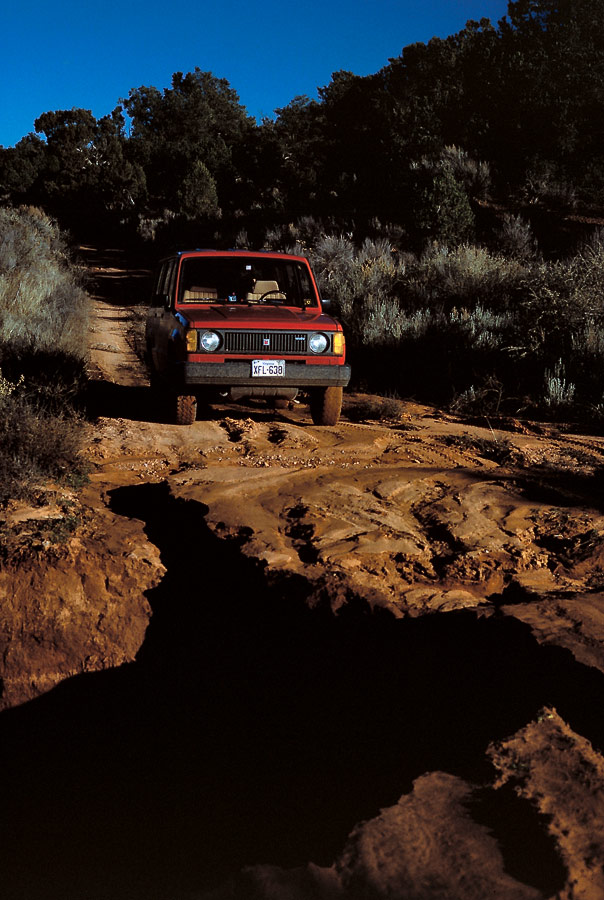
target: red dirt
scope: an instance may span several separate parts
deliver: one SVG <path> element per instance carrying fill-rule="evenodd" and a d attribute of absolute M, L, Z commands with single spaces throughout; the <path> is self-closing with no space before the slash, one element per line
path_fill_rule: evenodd
<path fill-rule="evenodd" d="M 36 538 L 38 513 L 14 506 L 8 517 L 21 528 L 18 546 L 0 576 L 3 605 L 4 706 L 17 706 L 78 673 L 107 670 L 153 656 L 152 632 L 165 618 L 170 584 L 194 584 L 198 533 L 201 572 L 212 562 L 202 554 L 202 540 L 252 584 L 258 578 L 276 602 L 277 618 L 302 596 L 305 610 L 276 633 L 282 643 L 295 627 L 314 629 L 312 614 L 353 629 L 355 653 L 345 657 L 356 692 L 368 691 L 367 711 L 383 705 L 385 742 L 399 664 L 416 683 L 422 700 L 400 699 L 420 716 L 410 719 L 416 761 L 382 793 L 364 805 L 363 821 L 353 820 L 321 859 L 300 852 L 238 853 L 235 845 L 256 846 L 242 826 L 248 805 L 242 795 L 232 808 L 232 863 L 193 873 L 180 894 L 169 882 L 176 867 L 165 862 L 164 880 L 135 889 L 125 863 L 106 897 L 301 898 L 555 898 L 604 900 L 604 767 L 601 718 L 604 684 L 604 510 L 599 486 L 604 458 L 604 439 L 549 425 L 506 420 L 476 424 L 406 401 L 393 421 L 357 417 L 367 398 L 348 393 L 339 426 L 313 428 L 306 403 L 282 412 L 254 405 L 216 407 L 188 428 L 167 424 L 151 394 L 140 358 L 140 308 L 134 305 L 144 273 L 128 273 L 116 252 L 110 265 L 100 257 L 95 268 L 96 294 L 92 297 L 91 368 L 95 413 L 85 452 L 93 468 L 89 485 L 73 497 L 81 523 L 75 534 L 58 545 Z M 491 803 L 509 833 L 535 826 L 544 843 L 527 862 L 477 809 Z M 356 717 L 337 719 L 347 702 L 340 698 L 319 722 L 334 741 Z M 229 607 L 254 630 L 259 615 L 225 593 L 210 603 Z M 382 766 L 397 771 L 387 744 L 375 748 L 369 783 Z M 212 836 L 225 826 L 206 807 L 203 815 Z M 289 654 L 274 647 L 265 651 L 268 668 Z M 359 749 L 352 738 L 340 751 L 343 766 Z M 401 652 L 411 632 L 426 650 Z M 250 673 L 248 706 L 255 708 L 256 666 Z M 346 792 L 364 791 L 361 765 Z M 322 788 L 327 796 L 338 777 L 336 766 Z M 186 659 L 195 641 L 180 635 Z M 186 661 L 187 681 L 203 677 Z M 352 671 L 370 658 L 373 671 Z M 195 815 L 185 803 L 189 825 L 194 830 Z M 232 660 L 247 658 L 244 642 Z M 426 662 L 433 651 L 438 678 Z M 202 639 L 198 659 L 210 652 Z M 316 829 L 327 827 L 317 810 Z M 459 719 L 450 707 L 460 701 Z M 96 885 L 89 896 L 104 896 Z"/>

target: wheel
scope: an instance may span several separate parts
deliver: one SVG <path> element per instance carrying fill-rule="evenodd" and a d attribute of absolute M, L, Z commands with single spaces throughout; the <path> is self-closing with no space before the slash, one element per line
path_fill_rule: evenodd
<path fill-rule="evenodd" d="M 176 424 L 183 425 L 189 425 L 195 422 L 197 410 L 197 399 L 195 395 L 191 394 L 185 394 L 183 395 L 176 395 L 175 414 Z"/>
<path fill-rule="evenodd" d="M 314 425 L 336 425 L 339 420 L 342 405 L 343 393 L 343 387 L 328 387 L 316 389 L 311 393 L 310 408 L 312 418 Z"/>

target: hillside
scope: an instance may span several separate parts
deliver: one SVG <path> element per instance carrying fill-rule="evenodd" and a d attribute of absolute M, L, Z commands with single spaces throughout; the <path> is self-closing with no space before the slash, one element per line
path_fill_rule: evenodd
<path fill-rule="evenodd" d="M 564 427 L 511 419 L 466 420 L 406 401 L 388 421 L 379 421 L 380 399 L 350 393 L 339 426 L 315 429 L 304 402 L 282 412 L 254 405 L 215 406 L 188 429 L 167 424 L 137 355 L 146 272 L 127 268 L 121 254 L 86 250 L 93 280 L 88 484 L 40 512 L 15 503 L 7 512 L 15 543 L 0 575 L 5 607 L 1 717 L 4 897 L 44 898 L 347 898 L 601 898 L 604 894 L 602 703 L 604 696 L 604 510 L 601 492 L 604 440 Z"/>

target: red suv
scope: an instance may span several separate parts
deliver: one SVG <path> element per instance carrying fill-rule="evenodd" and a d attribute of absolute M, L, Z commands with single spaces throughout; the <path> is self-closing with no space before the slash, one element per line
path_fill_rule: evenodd
<path fill-rule="evenodd" d="M 274 406 L 285 406 L 302 389 L 308 392 L 312 419 L 316 425 L 333 425 L 338 422 L 342 403 L 342 390 L 350 380 L 350 368 L 345 361 L 345 340 L 340 322 L 325 313 L 312 271 L 306 258 L 274 252 L 196 250 L 179 252 L 160 261 L 146 325 L 146 344 L 152 382 L 170 390 L 177 424 L 191 424 L 195 421 L 198 396 L 216 394 L 234 400 L 261 396 Z"/>

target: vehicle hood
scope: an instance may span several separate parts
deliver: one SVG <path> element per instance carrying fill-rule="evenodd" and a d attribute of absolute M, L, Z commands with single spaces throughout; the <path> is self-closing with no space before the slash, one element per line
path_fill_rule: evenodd
<path fill-rule="evenodd" d="M 240 306 L 216 306 L 200 309 L 180 309 L 181 315 L 185 316 L 193 328 L 212 328 L 273 329 L 295 330 L 300 328 L 314 330 L 333 330 L 339 327 L 333 318 L 319 311 L 276 307 Z"/>

